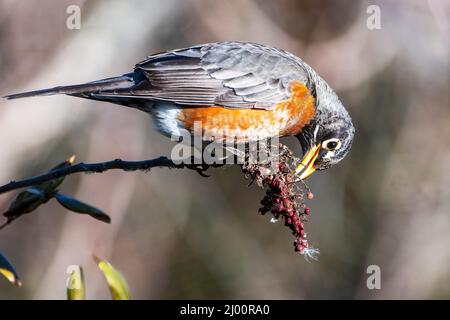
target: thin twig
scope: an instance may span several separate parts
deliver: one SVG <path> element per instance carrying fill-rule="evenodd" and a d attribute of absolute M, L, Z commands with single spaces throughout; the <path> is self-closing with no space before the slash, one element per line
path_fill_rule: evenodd
<path fill-rule="evenodd" d="M 104 162 L 94 163 L 83 163 L 83 162 L 75 164 L 40 175 L 34 177 L 16 181 L 12 181 L 0 187 L 0 194 L 21 188 L 33 186 L 61 177 L 81 172 L 96 173 L 100 173 L 108 170 L 117 169 L 128 171 L 133 171 L 142 170 L 146 171 L 156 167 L 160 167 L 175 168 L 179 169 L 186 168 L 194 170 L 203 176 L 207 166 L 202 164 L 198 165 L 181 163 L 177 164 L 167 157 L 162 156 L 158 158 L 148 160 L 136 161 L 127 161 L 119 159 Z"/>
<path fill-rule="evenodd" d="M 17 217 L 12 217 L 7 219 L 4 223 L 0 225 L 0 230 L 1 230 L 11 223 L 20 216 L 15 216 Z"/>

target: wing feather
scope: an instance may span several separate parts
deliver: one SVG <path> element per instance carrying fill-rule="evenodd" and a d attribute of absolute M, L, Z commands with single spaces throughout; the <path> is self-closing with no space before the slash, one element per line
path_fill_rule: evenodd
<path fill-rule="evenodd" d="M 181 105 L 192 106 L 207 106 L 218 105 L 231 108 L 256 108 L 271 109 L 280 101 L 290 98 L 289 84 L 293 79 L 309 85 L 309 75 L 308 70 L 300 59 L 284 51 L 256 44 L 233 42 L 222 42 L 209 44 L 176 50 L 151 56 L 135 66 L 135 73 L 142 73 L 141 81 L 131 88 L 96 93 L 96 97 L 121 97 L 168 101 Z"/>

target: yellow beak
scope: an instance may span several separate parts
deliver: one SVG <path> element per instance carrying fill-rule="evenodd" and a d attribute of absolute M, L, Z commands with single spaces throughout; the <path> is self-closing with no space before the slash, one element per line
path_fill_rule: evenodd
<path fill-rule="evenodd" d="M 321 148 L 321 144 L 319 144 L 311 147 L 308 151 L 303 158 L 301 163 L 298 166 L 295 171 L 295 173 L 300 175 L 299 178 L 303 180 L 310 176 L 315 170 L 314 163 L 318 156 L 319 152 Z"/>

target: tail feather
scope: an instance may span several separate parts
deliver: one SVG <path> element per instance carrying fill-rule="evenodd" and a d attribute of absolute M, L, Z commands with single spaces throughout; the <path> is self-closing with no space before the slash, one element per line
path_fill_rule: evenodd
<path fill-rule="evenodd" d="M 14 99 L 37 96 L 53 95 L 57 94 L 80 95 L 102 91 L 114 90 L 119 89 L 123 89 L 131 87 L 135 84 L 133 75 L 135 74 L 131 73 L 122 76 L 109 78 L 82 84 L 64 86 L 60 86 L 51 88 L 32 91 L 8 95 L 4 96 L 3 98 L 10 100 Z"/>

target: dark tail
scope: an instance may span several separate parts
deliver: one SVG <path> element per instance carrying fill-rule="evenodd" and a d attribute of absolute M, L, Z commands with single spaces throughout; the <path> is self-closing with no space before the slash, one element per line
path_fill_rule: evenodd
<path fill-rule="evenodd" d="M 130 73 L 122 76 L 104 79 L 100 80 L 77 85 L 61 86 L 45 89 L 14 94 L 9 95 L 2 97 L 9 100 L 13 99 L 29 97 L 36 96 L 53 95 L 57 94 L 80 95 L 102 91 L 114 90 L 119 89 L 123 89 L 131 87 L 135 84 L 134 79 L 134 73 Z"/>

